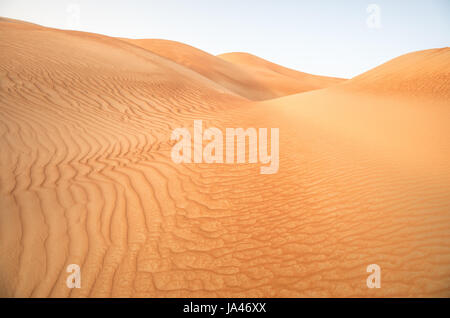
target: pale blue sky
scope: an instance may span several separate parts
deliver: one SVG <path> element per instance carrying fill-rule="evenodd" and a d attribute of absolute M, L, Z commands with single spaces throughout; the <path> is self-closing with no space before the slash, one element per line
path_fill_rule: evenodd
<path fill-rule="evenodd" d="M 189 44 L 213 54 L 237 51 L 248 52 L 285 66 L 310 73 L 346 77 L 352 77 L 404 53 L 423 49 L 450 46 L 450 0 L 319 0 L 315 1 L 287 0 L 229 0 L 225 1 L 209 0 L 129 0 L 123 1 L 91 0 L 0 0 L 0 16 L 18 19 L 58 28 L 67 28 L 121 37 L 140 38 L 160 38 L 174 40 Z M 380 8 L 380 28 L 368 27 L 367 18 L 376 12 L 367 13 L 367 6 L 374 3 Z"/>

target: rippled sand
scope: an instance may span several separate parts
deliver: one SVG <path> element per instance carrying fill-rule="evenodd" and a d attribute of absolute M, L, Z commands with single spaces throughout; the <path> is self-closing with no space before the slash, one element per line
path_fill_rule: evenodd
<path fill-rule="evenodd" d="M 379 297 L 450 297 L 450 48 L 436 49 L 406 54 L 351 80 L 320 77 L 290 70 L 242 52 L 214 56 L 183 44 L 164 40 L 127 40 L 86 33 L 57 30 L 12 20 L 0 20 L 0 296 L 39 297 Z M 172 129 L 193 126 L 193 119 L 202 119 L 205 127 L 276 127 L 280 129 L 280 166 L 277 175 L 260 175 L 258 164 L 174 164 L 170 157 Z M 366 288 L 367 265 L 376 263 L 381 267 L 381 289 Z M 81 265 L 81 289 L 69 289 L 66 285 L 68 264 Z"/>

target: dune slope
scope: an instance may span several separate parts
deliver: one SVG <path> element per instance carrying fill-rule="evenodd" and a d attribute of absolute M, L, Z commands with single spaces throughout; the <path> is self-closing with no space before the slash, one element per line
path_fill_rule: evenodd
<path fill-rule="evenodd" d="M 406 93 L 390 96 L 374 85 L 368 92 L 343 84 L 324 89 L 262 102 L 250 102 L 231 89 L 190 68 L 121 40 L 93 34 L 55 30 L 1 20 L 0 25 L 0 286 L 0 296 L 33 297 L 371 297 L 393 296 L 398 297 L 450 296 L 450 218 L 449 107 L 445 93 L 437 93 L 425 100 Z M 172 129 L 192 126 L 194 119 L 202 119 L 205 127 L 280 127 L 280 168 L 276 175 L 260 175 L 258 164 L 174 164 L 170 157 Z M 368 289 L 366 266 L 374 263 L 381 266 L 381 289 Z M 81 268 L 81 289 L 69 289 L 66 284 L 68 264 L 78 264 Z M 448 66 L 442 58 L 433 69 L 448 73 Z M 427 92 L 441 82 L 427 81 Z M 390 66 L 393 73 L 398 72 L 394 64 Z"/>

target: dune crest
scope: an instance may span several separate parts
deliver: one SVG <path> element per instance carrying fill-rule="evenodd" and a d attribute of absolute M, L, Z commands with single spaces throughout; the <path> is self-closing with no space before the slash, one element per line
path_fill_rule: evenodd
<path fill-rule="evenodd" d="M 259 68 L 253 68 L 241 63 L 236 63 L 235 59 L 228 59 L 229 54 L 224 54 L 217 57 L 193 47 L 185 44 L 173 41 L 157 39 L 122 39 L 128 42 L 137 45 L 161 56 L 167 58 L 200 74 L 223 86 L 233 92 L 250 100 L 256 101 L 261 100 L 265 100 L 306 91 L 324 88 L 343 81 L 342 79 L 324 77 L 312 75 L 288 69 L 282 67 L 255 57 L 254 58 L 260 61 Z"/>
<path fill-rule="evenodd" d="M 329 87 L 345 81 L 345 79 L 315 75 L 297 71 L 290 69 L 268 61 L 248 53 L 235 52 L 233 53 L 226 53 L 218 55 L 219 58 L 237 65 L 250 73 L 255 74 L 268 86 L 279 92 L 280 96 L 284 95 L 288 95 L 310 91 Z"/>

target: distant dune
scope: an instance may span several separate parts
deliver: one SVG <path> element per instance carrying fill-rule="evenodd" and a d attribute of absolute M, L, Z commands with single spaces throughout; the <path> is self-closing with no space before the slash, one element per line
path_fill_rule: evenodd
<path fill-rule="evenodd" d="M 183 44 L 164 40 L 124 40 L 96 34 L 52 29 L 7 19 L 0 19 L 0 260 L 0 297 L 446 297 L 450 296 L 450 118 L 449 98 L 450 80 L 449 48 L 409 53 L 347 81 L 297 72 L 244 53 L 227 53 L 217 57 Z M 278 174 L 261 175 L 257 164 L 174 164 L 170 157 L 172 129 L 192 126 L 195 119 L 201 119 L 206 127 L 276 127 L 280 129 L 280 164 Z M 366 284 L 368 264 L 381 266 L 381 289 L 368 289 Z M 66 285 L 68 264 L 81 265 L 81 288 L 69 289 Z"/>
<path fill-rule="evenodd" d="M 217 57 L 188 45 L 173 41 L 154 39 L 144 39 L 140 40 L 126 39 L 122 39 L 128 42 L 132 43 L 193 70 L 198 73 L 208 78 L 241 96 L 253 100 L 264 100 L 316 89 L 320 89 L 333 85 L 342 81 L 341 79 L 318 76 L 287 69 L 254 56 L 247 55 L 253 57 L 248 64 L 246 59 L 240 60 L 241 53 L 232 53 L 221 55 Z"/>
<path fill-rule="evenodd" d="M 398 94 L 404 97 L 425 97 L 431 100 L 441 99 L 450 100 L 450 48 L 432 49 L 410 53 L 396 58 L 371 70 L 360 75 L 345 83 L 352 89 L 356 89 L 374 92 L 380 94 Z"/>
<path fill-rule="evenodd" d="M 219 55 L 220 58 L 239 66 L 248 72 L 257 76 L 263 82 L 265 86 L 269 87 L 277 92 L 278 96 L 288 95 L 298 93 L 329 87 L 341 82 L 345 79 L 314 75 L 293 70 L 265 60 L 251 54 L 239 52 L 236 53 L 228 53 Z"/>

